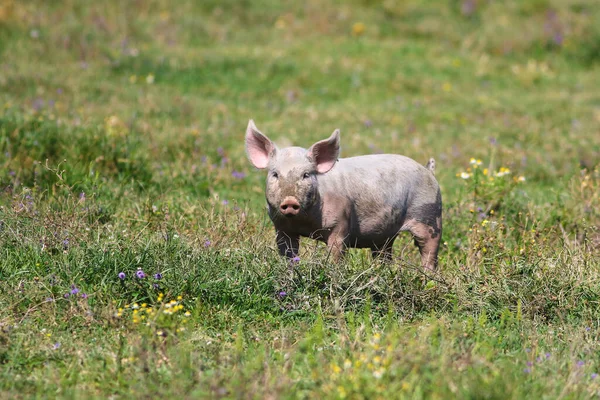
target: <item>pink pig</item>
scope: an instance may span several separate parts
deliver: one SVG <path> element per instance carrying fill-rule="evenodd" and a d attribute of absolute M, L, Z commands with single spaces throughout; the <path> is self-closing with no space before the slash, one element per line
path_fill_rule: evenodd
<path fill-rule="evenodd" d="M 382 256 L 387 260 L 391 259 L 393 242 L 400 231 L 410 231 L 420 251 L 422 266 L 431 271 L 436 269 L 442 229 L 442 200 L 439 186 L 434 176 L 435 162 L 432 158 L 426 167 L 407 157 L 393 154 L 369 155 L 338 159 L 340 138 L 339 130 L 335 130 L 329 138 L 315 143 L 308 150 L 300 147 L 279 148 L 255 126 L 254 122 L 250 119 L 246 132 L 245 141 L 248 158 L 255 167 L 268 170 L 266 185 L 266 197 L 269 215 L 276 230 L 276 241 L 280 254 L 290 259 L 298 254 L 300 236 L 308 237 L 325 242 L 335 260 L 339 259 L 347 248 L 371 248 L 373 256 Z"/>

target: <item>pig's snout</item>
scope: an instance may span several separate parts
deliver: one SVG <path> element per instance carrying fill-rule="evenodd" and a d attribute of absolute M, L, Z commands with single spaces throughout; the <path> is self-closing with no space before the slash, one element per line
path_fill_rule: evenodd
<path fill-rule="evenodd" d="M 289 196 L 284 199 L 280 205 L 280 209 L 281 213 L 287 217 L 292 217 L 298 214 L 300 210 L 300 203 L 293 197 Z"/>

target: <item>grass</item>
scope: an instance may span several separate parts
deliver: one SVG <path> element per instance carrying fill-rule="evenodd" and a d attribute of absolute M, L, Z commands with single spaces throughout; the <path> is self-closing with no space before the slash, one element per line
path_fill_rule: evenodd
<path fill-rule="evenodd" d="M 424 1 L 281 2 L 269 1 L 152 2 L 3 2 L 0 13 L 0 395 L 10 398 L 138 398 L 162 396 L 228 398 L 590 398 L 600 394 L 598 334 L 600 290 L 600 95 L 598 91 L 600 14 L 593 1 Z M 424 163 L 433 155 L 444 198 L 444 231 L 439 272 L 424 276 L 409 236 L 398 239 L 392 265 L 375 263 L 365 251 L 355 249 L 342 264 L 331 264 L 323 246 L 303 240 L 300 262 L 291 273 L 276 251 L 272 229 L 264 208 L 264 176 L 245 159 L 242 137 L 249 118 L 278 143 L 307 146 L 341 128 L 343 156 L 383 152 L 401 153 Z"/>

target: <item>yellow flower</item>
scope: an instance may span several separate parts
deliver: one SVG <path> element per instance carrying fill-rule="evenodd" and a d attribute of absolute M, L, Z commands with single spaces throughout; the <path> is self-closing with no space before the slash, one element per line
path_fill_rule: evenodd
<path fill-rule="evenodd" d="M 452 87 L 451 83 L 447 82 L 446 82 L 442 84 L 442 89 L 444 92 L 448 92 L 452 91 Z"/>
<path fill-rule="evenodd" d="M 186 317 L 190 317 L 191 315 L 192 314 L 188 311 L 186 311 L 184 315 Z"/>
<path fill-rule="evenodd" d="M 275 25 L 276 28 L 279 29 L 284 29 L 286 26 L 287 25 L 285 20 L 283 17 L 279 17 L 276 22 Z"/>
<path fill-rule="evenodd" d="M 352 27 L 352 33 L 354 36 L 358 36 L 362 35 L 365 31 L 366 28 L 365 24 L 361 22 L 356 22 Z"/>
<path fill-rule="evenodd" d="M 149 84 L 153 84 L 155 78 L 153 74 L 148 74 L 146 78 L 146 83 Z"/>
<path fill-rule="evenodd" d="M 131 75 L 129 78 L 130 83 L 134 84 L 134 82 L 135 84 L 137 80 L 137 76 L 135 75 Z"/>

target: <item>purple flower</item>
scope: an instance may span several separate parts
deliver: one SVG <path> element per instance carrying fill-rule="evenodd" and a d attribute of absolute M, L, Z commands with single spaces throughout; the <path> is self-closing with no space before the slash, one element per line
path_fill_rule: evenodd
<path fill-rule="evenodd" d="M 207 239 L 204 243 L 204 247 L 208 247 L 211 246 L 211 241 Z"/>
<path fill-rule="evenodd" d="M 61 344 L 58 342 L 57 342 L 53 345 L 53 349 L 56 350 L 59 348 L 60 348 Z"/>
<path fill-rule="evenodd" d="M 497 139 L 494 137 L 490 137 L 489 140 L 490 144 L 493 146 L 497 144 Z"/>
<path fill-rule="evenodd" d="M 590 379 L 593 379 L 597 378 L 598 374 L 596 373 L 592 373 L 590 377 L 592 378 Z"/>
<path fill-rule="evenodd" d="M 154 289 L 159 290 L 160 288 L 158 284 L 156 283 L 154 283 L 153 286 Z"/>
<path fill-rule="evenodd" d="M 82 293 L 81 296 L 83 299 L 87 299 L 88 297 L 89 296 L 85 293 Z"/>
<path fill-rule="evenodd" d="M 576 365 L 579 367 L 581 367 L 586 363 L 582 360 L 579 360 Z"/>
<path fill-rule="evenodd" d="M 284 291 L 280 291 L 278 295 L 282 298 L 286 296 L 288 294 Z"/>
<path fill-rule="evenodd" d="M 218 147 L 217 149 L 217 153 L 221 156 L 225 155 L 224 154 L 224 151 L 222 147 Z"/>
<path fill-rule="evenodd" d="M 527 374 L 531 373 L 531 369 L 532 368 L 528 367 L 523 370 L 524 372 L 525 373 Z"/>
<path fill-rule="evenodd" d="M 296 256 L 291 259 L 291 262 L 295 264 L 299 262 L 300 262 L 300 257 L 296 255 Z"/>
<path fill-rule="evenodd" d="M 245 177 L 245 173 L 237 171 L 234 170 L 232 173 L 232 177 L 236 179 L 243 179 Z"/>
<path fill-rule="evenodd" d="M 552 354 L 548 352 L 546 353 L 545 354 L 546 359 L 549 359 L 551 355 Z"/>
<path fill-rule="evenodd" d="M 72 290 L 71 288 L 70 294 L 74 295 L 78 294 L 80 290 L 76 287 L 74 286 L 76 285 L 71 285 Z"/>
<path fill-rule="evenodd" d="M 64 298 L 68 298 L 70 295 L 70 293 L 65 293 L 63 296 Z"/>
<path fill-rule="evenodd" d="M 159 280 L 163 278 L 163 275 L 161 273 L 157 273 L 155 274 L 154 275 L 154 279 Z"/>
<path fill-rule="evenodd" d="M 533 366 L 533 362 L 529 361 L 527 363 L 528 368 L 529 367 Z"/>
<path fill-rule="evenodd" d="M 230 202 L 226 199 L 225 199 L 220 202 L 224 205 L 228 205 L 229 203 Z"/>
<path fill-rule="evenodd" d="M 139 279 L 143 279 L 147 276 L 146 275 L 143 270 L 139 269 L 138 269 L 136 273 L 136 277 Z"/>
<path fill-rule="evenodd" d="M 124 272 L 120 272 L 118 275 L 118 278 L 122 280 L 124 280 L 126 278 L 126 274 Z"/>

